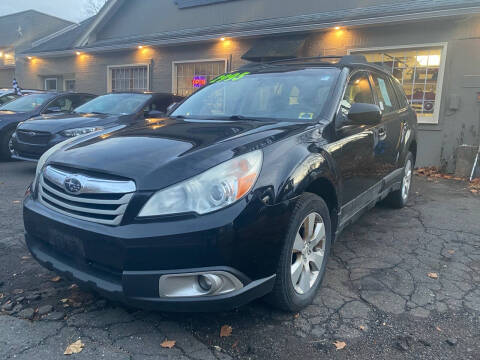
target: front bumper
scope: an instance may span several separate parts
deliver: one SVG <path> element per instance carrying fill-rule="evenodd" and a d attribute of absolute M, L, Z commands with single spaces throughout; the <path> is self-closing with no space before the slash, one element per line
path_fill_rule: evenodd
<path fill-rule="evenodd" d="M 47 143 L 41 144 L 28 143 L 22 141 L 16 136 L 12 137 L 13 147 L 14 152 L 11 157 L 18 160 L 37 162 L 42 155 L 48 150 L 52 147 L 69 138 L 56 134 L 51 137 Z"/>
<path fill-rule="evenodd" d="M 42 265 L 82 285 L 93 289 L 106 297 L 134 306 L 151 309 L 171 311 L 217 311 L 238 307 L 270 292 L 274 286 L 276 268 L 285 232 L 282 224 L 286 224 L 293 203 L 286 203 L 274 206 L 264 206 L 253 200 L 247 207 L 240 202 L 219 212 L 195 218 L 170 220 L 146 223 L 131 223 L 113 227 L 80 220 L 65 216 L 47 208 L 29 196 L 24 202 L 24 217 L 27 244 L 32 254 Z M 191 273 L 201 271 L 225 271 L 235 275 L 245 286 L 228 294 L 185 298 L 166 298 L 159 295 L 159 278 L 165 274 Z"/>

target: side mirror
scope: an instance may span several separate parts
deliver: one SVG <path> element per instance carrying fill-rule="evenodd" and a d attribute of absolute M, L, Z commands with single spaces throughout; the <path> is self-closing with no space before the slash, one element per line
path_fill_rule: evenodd
<path fill-rule="evenodd" d="M 59 107 L 50 107 L 46 109 L 46 113 L 55 113 L 62 112 L 61 108 Z"/>
<path fill-rule="evenodd" d="M 158 118 L 165 117 L 166 114 L 164 112 L 156 110 L 152 110 L 145 114 L 146 117 L 153 118 Z"/>
<path fill-rule="evenodd" d="M 380 123 L 382 117 L 382 113 L 380 108 L 376 104 L 360 103 L 354 103 L 351 107 L 348 114 L 348 118 L 352 124 L 361 125 L 375 125 Z"/>

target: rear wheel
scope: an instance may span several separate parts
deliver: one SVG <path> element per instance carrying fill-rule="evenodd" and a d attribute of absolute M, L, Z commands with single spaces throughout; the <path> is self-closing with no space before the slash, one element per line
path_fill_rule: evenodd
<path fill-rule="evenodd" d="M 15 128 L 11 129 L 8 129 L 0 139 L 0 159 L 4 161 L 10 161 L 12 156 L 13 148 L 12 137 L 15 131 Z"/>
<path fill-rule="evenodd" d="M 401 188 L 398 190 L 391 192 L 385 200 L 387 204 L 394 208 L 402 208 L 407 204 L 409 196 L 411 185 L 413 173 L 413 165 L 414 161 L 413 154 L 409 152 L 406 158 L 403 173 Z"/>
<path fill-rule="evenodd" d="M 328 208 L 322 198 L 310 193 L 305 193 L 298 200 L 290 222 L 282 250 L 276 276 L 276 281 L 273 292 L 267 296 L 267 300 L 276 307 L 289 311 L 298 311 L 307 306 L 312 302 L 325 274 L 326 266 L 331 244 L 331 226 Z"/>

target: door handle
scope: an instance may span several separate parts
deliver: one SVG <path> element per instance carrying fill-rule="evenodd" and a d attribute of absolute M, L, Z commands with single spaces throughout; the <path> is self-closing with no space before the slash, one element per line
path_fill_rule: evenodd
<path fill-rule="evenodd" d="M 384 141 L 387 137 L 387 133 L 385 129 L 383 128 L 379 128 L 378 132 L 379 140 Z"/>

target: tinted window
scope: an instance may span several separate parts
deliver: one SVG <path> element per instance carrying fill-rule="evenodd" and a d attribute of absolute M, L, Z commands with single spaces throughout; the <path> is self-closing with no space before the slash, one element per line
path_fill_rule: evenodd
<path fill-rule="evenodd" d="M 306 69 L 272 73 L 252 73 L 247 72 L 223 75 L 215 79 L 207 86 L 198 91 L 186 100 L 173 112 L 171 116 L 182 116 L 216 118 L 229 118 L 233 116 L 252 118 L 265 118 L 283 120 L 297 120 L 310 121 L 317 118 L 322 112 L 325 104 L 328 103 L 330 93 L 339 73 L 339 69 L 326 68 L 322 69 Z"/>
<path fill-rule="evenodd" d="M 52 94 L 33 94 L 18 98 L 18 99 L 8 103 L 1 107 L 0 106 L 0 110 L 8 110 L 18 112 L 27 112 L 39 109 L 41 107 L 45 104 L 52 98 Z"/>
<path fill-rule="evenodd" d="M 47 108 L 46 111 L 48 112 L 49 109 L 54 109 L 54 111 L 69 112 L 73 111 L 74 107 L 74 103 L 76 96 L 74 95 L 70 95 L 72 96 L 66 96 L 58 98 L 50 103 Z"/>
<path fill-rule="evenodd" d="M 397 95 L 397 99 L 399 103 L 399 107 L 402 108 L 408 107 L 409 105 L 408 99 L 407 98 L 404 92 L 400 83 L 397 79 L 394 79 L 392 82 L 393 85 L 396 93 Z"/>
<path fill-rule="evenodd" d="M 97 113 L 119 115 L 126 115 L 135 113 L 140 110 L 151 97 L 151 95 L 143 94 L 134 94 L 127 93 L 123 94 L 111 94 L 100 96 L 90 101 L 75 109 L 75 112 L 82 113 Z"/>
<path fill-rule="evenodd" d="M 379 106 L 382 111 L 386 113 L 389 113 L 398 109 L 398 105 L 396 101 L 396 96 L 392 86 L 388 78 L 385 76 L 377 74 L 373 74 L 374 86 L 375 91 L 377 95 Z"/>

